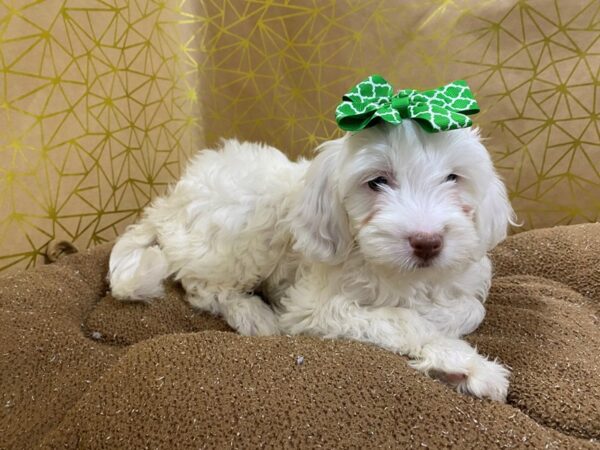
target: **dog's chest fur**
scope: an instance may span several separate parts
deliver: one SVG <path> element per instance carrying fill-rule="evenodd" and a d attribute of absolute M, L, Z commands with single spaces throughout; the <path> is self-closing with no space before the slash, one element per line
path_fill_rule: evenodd
<path fill-rule="evenodd" d="M 392 273 L 388 274 L 365 260 L 359 252 L 353 252 L 344 263 L 333 269 L 322 264 L 304 260 L 301 255 L 293 251 L 290 244 L 282 254 L 273 271 L 257 286 L 256 291 L 268 302 L 277 307 L 281 306 L 282 300 L 294 297 L 301 291 L 301 299 L 295 298 L 294 303 L 307 302 L 307 308 L 313 308 L 321 295 L 327 298 L 338 295 L 347 296 L 354 299 L 355 303 L 364 307 L 402 307 L 414 310 L 434 324 L 442 333 L 459 336 L 470 333 L 481 323 L 485 314 L 484 303 L 489 287 L 491 276 L 491 267 L 489 259 L 485 257 L 471 264 L 459 272 L 421 271 L 401 276 Z M 318 286 L 319 293 L 311 293 L 303 291 L 300 286 L 307 281 L 313 287 Z"/>

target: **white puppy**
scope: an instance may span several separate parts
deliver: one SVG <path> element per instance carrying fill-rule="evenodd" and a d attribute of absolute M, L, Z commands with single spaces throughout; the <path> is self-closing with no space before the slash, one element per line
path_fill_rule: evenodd
<path fill-rule="evenodd" d="M 482 356 L 460 337 L 476 329 L 485 316 L 484 305 L 491 279 L 491 265 L 486 253 L 506 237 L 506 228 L 513 214 L 503 186 L 475 129 L 462 129 L 429 135 L 411 121 L 406 119 L 400 126 L 381 124 L 324 144 L 313 161 L 291 162 L 275 148 L 229 140 L 217 151 L 203 151 L 195 156 L 179 183 L 145 210 L 145 216 L 118 240 L 111 254 L 109 279 L 115 298 L 146 300 L 163 294 L 162 280 L 171 275 L 183 285 L 192 306 L 220 315 L 234 328 L 244 335 L 305 334 L 366 341 L 411 358 L 411 365 L 456 387 L 458 391 L 502 401 L 506 399 L 509 372 L 503 366 Z M 256 293 L 269 300 L 270 307 Z"/>

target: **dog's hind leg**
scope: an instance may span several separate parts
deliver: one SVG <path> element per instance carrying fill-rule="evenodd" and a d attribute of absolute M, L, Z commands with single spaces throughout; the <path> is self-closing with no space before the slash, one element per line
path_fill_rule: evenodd
<path fill-rule="evenodd" d="M 251 294 L 232 291 L 223 291 L 217 295 L 220 313 L 229 325 L 243 335 L 249 336 L 260 335 L 264 336 L 281 334 L 280 333 L 277 317 L 271 308 L 258 296 Z"/>
<path fill-rule="evenodd" d="M 183 287 L 186 292 L 186 298 L 190 305 L 196 309 L 208 312 L 214 315 L 219 315 L 219 308 L 217 299 L 217 295 L 214 291 L 207 289 L 203 283 L 199 282 L 195 279 L 183 278 L 181 281 Z"/>
<path fill-rule="evenodd" d="M 182 280 L 182 284 L 187 293 L 187 300 L 193 307 L 217 315 L 221 315 L 228 324 L 239 333 L 246 336 L 265 335 L 275 335 L 280 334 L 277 318 L 273 310 L 256 295 L 225 289 L 213 290 L 196 281 Z"/>
<path fill-rule="evenodd" d="M 140 222 L 131 226 L 126 231 L 117 241 L 110 254 L 108 279 L 109 278 L 112 294 L 115 298 L 125 300 L 147 300 L 157 297 L 161 297 L 164 293 L 162 281 L 170 274 L 168 261 L 160 247 L 156 242 L 157 232 L 153 225 L 145 219 Z"/>

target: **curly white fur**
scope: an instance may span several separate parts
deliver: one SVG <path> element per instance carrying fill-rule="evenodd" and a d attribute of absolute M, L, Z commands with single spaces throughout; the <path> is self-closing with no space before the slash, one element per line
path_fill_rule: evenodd
<path fill-rule="evenodd" d="M 379 125 L 323 144 L 314 161 L 291 162 L 274 147 L 225 140 L 220 150 L 197 153 L 178 184 L 147 208 L 142 221 L 130 227 L 117 242 L 111 254 L 109 280 L 115 298 L 145 300 L 162 294 L 162 280 L 171 275 L 182 283 L 192 306 L 220 315 L 243 335 L 304 334 L 364 341 L 410 357 L 412 367 L 448 382 L 460 391 L 501 401 L 506 399 L 509 371 L 501 365 L 480 355 L 460 337 L 476 329 L 485 316 L 484 305 L 491 279 L 491 265 L 486 253 L 505 238 L 507 225 L 513 215 L 506 193 L 476 130 L 465 129 L 429 135 L 409 120 L 398 126 Z M 437 236 L 442 242 L 440 253 L 424 259 L 419 257 L 410 239 L 416 235 Z M 260 292 L 272 306 L 267 305 L 255 292 Z M 385 177 L 385 183 L 372 184 L 379 177 Z"/>

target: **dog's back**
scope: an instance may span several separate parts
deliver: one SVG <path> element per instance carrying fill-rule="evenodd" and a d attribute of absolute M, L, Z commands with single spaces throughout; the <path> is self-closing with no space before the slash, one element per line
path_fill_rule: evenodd
<path fill-rule="evenodd" d="M 296 191 L 300 188 L 307 163 L 294 163 L 276 149 L 264 145 L 227 140 L 219 151 L 202 151 L 193 158 L 179 182 L 163 197 L 159 198 L 145 210 L 142 220 L 129 228 L 118 240 L 111 254 L 109 278 L 113 295 L 121 299 L 147 299 L 162 295 L 162 280 L 171 275 L 182 281 L 187 290 L 195 284 L 208 288 L 251 290 L 273 271 L 289 242 L 288 230 L 276 227 L 284 220 Z"/>

